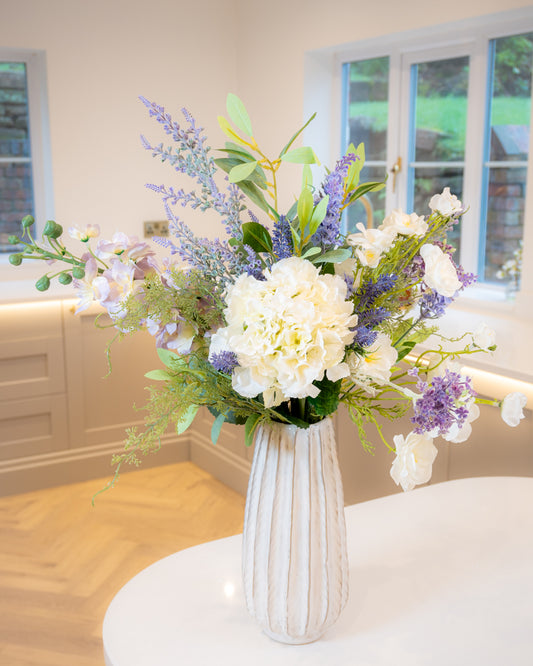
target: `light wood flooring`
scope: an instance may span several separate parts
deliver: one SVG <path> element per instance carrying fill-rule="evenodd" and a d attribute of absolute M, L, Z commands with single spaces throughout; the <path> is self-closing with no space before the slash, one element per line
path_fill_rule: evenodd
<path fill-rule="evenodd" d="M 84 482 L 0 499 L 0 666 L 104 666 L 100 628 L 106 609 L 116 592 L 133 576 L 148 565 L 178 550 L 207 541 L 239 533 L 242 529 L 244 498 L 217 481 L 192 463 L 187 462 L 123 474 L 115 487 L 97 497 L 95 507 L 91 506 L 91 496 L 105 484 L 103 480 Z"/>

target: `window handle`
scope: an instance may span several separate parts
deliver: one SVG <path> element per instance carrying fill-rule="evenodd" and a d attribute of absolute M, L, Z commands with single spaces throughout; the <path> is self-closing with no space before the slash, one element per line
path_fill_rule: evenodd
<path fill-rule="evenodd" d="M 402 158 L 399 156 L 394 164 L 390 170 L 390 171 L 393 175 L 392 192 L 395 193 L 396 187 L 396 178 L 398 174 L 401 170 L 402 164 Z"/>

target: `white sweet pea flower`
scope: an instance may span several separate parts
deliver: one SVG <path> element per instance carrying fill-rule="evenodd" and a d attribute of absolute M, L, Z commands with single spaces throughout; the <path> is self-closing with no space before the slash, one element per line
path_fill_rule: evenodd
<path fill-rule="evenodd" d="M 96 238 L 100 233 L 100 229 L 99 225 L 94 225 L 88 224 L 83 231 L 73 226 L 68 228 L 68 233 L 70 237 L 76 240 L 83 242 L 87 242 L 91 238 Z"/>
<path fill-rule="evenodd" d="M 422 236 L 428 231 L 428 225 L 424 217 L 419 216 L 415 213 L 408 214 L 398 209 L 394 209 L 385 219 L 378 229 L 384 231 L 391 230 L 398 234 L 408 236 Z"/>
<path fill-rule="evenodd" d="M 237 355 L 238 365 L 232 373 L 232 385 L 237 392 L 246 397 L 254 397 L 262 393 L 266 407 L 275 406 L 290 398 L 316 397 L 320 391 L 313 383 L 323 378 L 326 372 L 329 378 L 341 378 L 349 373 L 344 361 L 345 349 L 353 340 L 357 317 L 353 312 L 353 304 L 346 300 L 347 286 L 342 277 L 335 275 L 322 275 L 312 263 L 297 256 L 278 261 L 266 274 L 264 282 L 243 274 L 228 289 L 224 314 L 227 324 L 212 336 L 210 344 L 210 356 L 221 351 L 231 351 Z"/>
<path fill-rule="evenodd" d="M 401 485 L 404 491 L 412 490 L 417 485 L 426 483 L 430 480 L 432 472 L 432 465 L 438 452 L 433 443 L 433 439 L 425 434 L 416 434 L 412 432 L 405 437 L 399 434 L 393 438 L 396 450 L 396 456 L 390 471 L 391 476 L 397 485 Z"/>
<path fill-rule="evenodd" d="M 362 223 L 358 223 L 356 227 L 360 231 L 347 236 L 346 240 L 349 245 L 368 247 L 372 247 L 381 252 L 387 251 L 392 247 L 397 235 L 393 227 L 385 229 L 366 228 Z"/>
<path fill-rule="evenodd" d="M 476 329 L 473 333 L 472 336 L 473 343 L 478 347 L 486 351 L 487 351 L 496 344 L 496 335 L 494 330 L 489 327 L 484 323 L 481 323 Z"/>
<path fill-rule="evenodd" d="M 424 281 L 428 287 L 433 289 L 443 296 L 448 297 L 453 297 L 458 290 L 462 287 L 462 283 L 458 279 L 456 269 L 450 257 L 439 248 L 438 246 L 426 243 L 420 249 L 420 255 L 424 261 L 425 267 Z"/>
<path fill-rule="evenodd" d="M 524 418 L 523 408 L 526 406 L 527 401 L 527 397 L 523 394 L 519 392 L 513 392 L 506 395 L 500 404 L 502 418 L 506 424 L 512 427 L 518 426 L 520 421 Z"/>
<path fill-rule="evenodd" d="M 450 188 L 446 187 L 441 194 L 437 194 L 432 197 L 429 203 L 429 206 L 432 211 L 440 213 L 443 217 L 449 217 L 462 211 L 463 207 L 461 201 L 454 195 L 450 193 Z"/>
<path fill-rule="evenodd" d="M 378 384 L 384 384 L 390 380 L 391 370 L 397 359 L 398 355 L 397 351 L 392 345 L 389 337 L 383 333 L 379 333 L 374 343 L 368 347 L 365 347 L 365 356 L 359 356 L 354 353 L 351 354 L 347 361 L 351 369 L 351 376 L 356 380 L 370 380 Z"/>

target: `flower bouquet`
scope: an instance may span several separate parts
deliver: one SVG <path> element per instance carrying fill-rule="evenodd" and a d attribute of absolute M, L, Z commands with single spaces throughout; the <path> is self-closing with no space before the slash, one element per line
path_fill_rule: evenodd
<path fill-rule="evenodd" d="M 228 95 L 227 117 L 218 121 L 228 140 L 215 158 L 194 118 L 184 109 L 185 127 L 175 122 L 162 107 L 140 98 L 171 141 L 170 147 L 141 139 L 152 155 L 195 181 L 195 190 L 148 184 L 163 200 L 171 236 L 156 239 L 169 255 L 160 261 L 149 245 L 118 231 L 110 240 L 97 240 L 99 227 L 69 228 L 68 235 L 85 245 L 81 255 L 72 252 L 59 224 L 47 221 L 40 244 L 32 236 L 33 217 L 24 217 L 22 238 L 12 237 L 12 243 L 24 249 L 10 256 L 13 266 L 34 258 L 59 267 L 40 278 L 35 287 L 45 291 L 53 278 L 75 287 L 79 295 L 78 313 L 96 301 L 108 312 L 120 338 L 145 328 L 154 338 L 164 367 L 148 373 L 151 385 L 144 431 L 129 430 L 124 451 L 113 459 L 118 471 L 123 463 L 139 464 L 139 455 L 158 449 L 160 437 L 172 423 L 180 435 L 192 424 L 200 407 L 206 406 L 213 415 L 212 440 L 216 443 L 224 423 L 243 425 L 246 445 L 257 439 L 277 440 L 276 466 L 280 468 L 284 450 L 290 450 L 289 470 L 299 469 L 298 444 L 288 444 L 305 436 L 305 455 L 319 464 L 318 472 L 309 471 L 311 482 L 326 469 L 325 459 L 334 460 L 331 475 L 337 478 L 335 446 L 326 453 L 312 453 L 316 434 L 330 427 L 330 416 L 345 404 L 365 449 L 372 450 L 376 435 L 393 452 L 392 479 L 405 490 L 428 481 L 437 451 L 433 440 L 465 441 L 483 401 L 474 392 L 471 378 L 461 372 L 460 358 L 494 350 L 493 333 L 483 326 L 471 333 L 462 332 L 451 349 L 440 336 L 435 322 L 475 277 L 456 264 L 446 237 L 465 209 L 448 188 L 431 198 L 427 216 L 394 210 L 374 229 L 358 223 L 356 233 L 343 233 L 343 212 L 359 199 L 384 187 L 384 182 L 361 182 L 365 146 L 352 146 L 316 186 L 311 166 L 319 162 L 311 147 L 294 145 L 309 122 L 293 135 L 275 158 L 268 157 L 256 142 L 248 113 L 239 97 Z M 179 206 L 219 213 L 226 233 L 222 239 L 199 238 L 178 215 Z M 303 165 L 301 190 L 290 209 L 282 212 L 278 205 L 278 170 L 289 163 Z M 381 431 L 382 419 L 397 419 L 411 409 L 412 430 L 387 442 Z M 511 426 L 519 422 L 526 397 L 514 393 L 503 401 L 503 415 Z M 297 628 L 287 635 L 287 618 L 265 625 L 272 636 L 291 642 L 303 642 Z M 256 524 L 262 511 L 252 502 L 255 490 L 250 489 L 245 522 Z M 339 531 L 324 538 L 343 540 L 342 494 L 335 490 Z M 244 548 L 257 547 L 257 536 L 245 527 Z M 245 590 L 249 609 L 259 592 Z M 255 448 L 267 467 L 270 453 L 260 453 Z M 317 636 L 333 617 L 322 620 Z M 277 584 L 265 574 L 269 590 Z M 342 608 L 346 595 L 341 591 L 338 605 Z M 252 471 L 251 479 L 266 476 Z M 342 576 L 336 582 L 346 591 Z M 280 526 L 276 536 L 288 533 Z"/>

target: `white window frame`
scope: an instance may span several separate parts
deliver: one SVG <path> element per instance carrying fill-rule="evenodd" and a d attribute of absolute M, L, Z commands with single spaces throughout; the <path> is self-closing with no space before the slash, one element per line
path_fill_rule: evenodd
<path fill-rule="evenodd" d="M 533 6 L 524 8 L 360 41 L 305 53 L 304 102 L 303 117 L 307 118 L 317 110 L 317 118 L 305 131 L 305 142 L 316 147 L 318 154 L 328 166 L 333 165 L 342 152 L 343 144 L 342 130 L 343 92 L 342 68 L 344 63 L 386 56 L 390 57 L 389 98 L 398 99 L 401 84 L 401 57 L 415 59 L 426 51 L 443 48 L 449 57 L 449 47 L 456 47 L 458 54 L 465 49 L 471 50 L 469 92 L 485 102 L 488 66 L 484 44 L 486 40 L 533 31 Z M 470 327 L 473 331 L 482 319 L 493 327 L 502 340 L 507 337 L 506 350 L 497 353 L 487 361 L 479 362 L 482 367 L 498 371 L 502 369 L 518 378 L 533 379 L 533 360 L 529 342 L 533 333 L 533 200 L 533 118 L 531 125 L 523 242 L 523 267 L 521 288 L 514 301 L 506 301 L 502 288 L 481 285 L 471 288 L 456 301 L 441 324 L 441 330 L 454 336 L 458 322 L 461 328 Z M 481 199 L 484 119 L 480 122 L 473 104 L 469 104 L 465 161 L 472 155 L 478 155 L 477 175 L 469 174 L 465 185 L 465 201 L 471 209 L 464 218 L 462 242 L 464 248 L 461 262 L 467 267 L 477 267 L 477 252 L 479 232 L 479 207 Z M 389 115 L 387 164 L 390 170 L 399 154 L 405 153 L 405 146 L 401 146 L 399 130 L 403 119 L 391 109 Z M 391 203 L 392 177 L 387 182 L 387 204 Z M 317 174 L 317 183 L 323 174 Z"/>
<path fill-rule="evenodd" d="M 37 231 L 41 230 L 47 219 L 53 218 L 53 188 L 46 74 L 46 60 L 44 51 L 23 49 L 0 48 L 0 62 L 24 63 L 26 66 L 29 118 L 31 157 L 34 210 Z M 30 279 L 35 271 L 29 261 L 15 269 L 8 263 L 9 253 L 0 253 L 0 281 L 8 281 Z"/>

